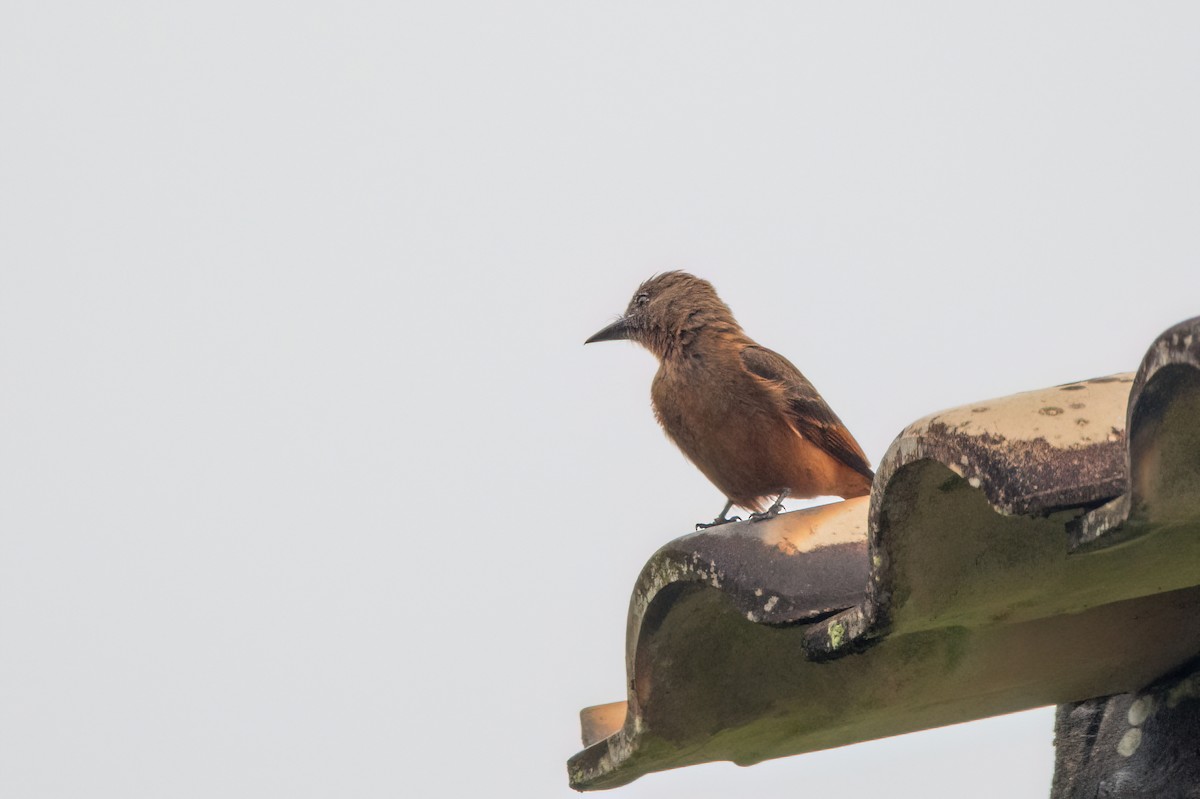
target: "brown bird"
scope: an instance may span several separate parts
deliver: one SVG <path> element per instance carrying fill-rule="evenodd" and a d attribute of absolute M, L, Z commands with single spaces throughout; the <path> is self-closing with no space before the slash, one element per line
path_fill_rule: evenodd
<path fill-rule="evenodd" d="M 585 343 L 629 339 L 649 349 L 661 362 L 650 391 L 655 415 L 668 436 L 728 500 L 718 517 L 708 527 L 739 519 L 726 517 L 733 504 L 751 511 L 753 521 L 778 515 L 785 497 L 806 498 L 825 496 L 855 497 L 869 494 L 873 473 L 860 446 L 813 386 L 790 361 L 749 338 L 709 282 L 684 272 L 674 271 L 652 277 L 639 287 L 623 316 L 587 339 Z M 776 498 L 764 513 L 762 500 Z"/>

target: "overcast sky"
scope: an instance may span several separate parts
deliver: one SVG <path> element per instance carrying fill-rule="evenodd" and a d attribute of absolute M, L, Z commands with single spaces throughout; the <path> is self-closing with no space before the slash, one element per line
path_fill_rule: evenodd
<path fill-rule="evenodd" d="M 624 697 L 623 649 L 627 598 L 640 567 L 658 546 L 718 512 L 723 499 L 657 431 L 648 406 L 653 357 L 627 344 L 581 345 L 622 309 L 639 281 L 657 271 L 683 267 L 712 280 L 752 336 L 787 355 L 815 382 L 876 463 L 904 424 L 943 407 L 1135 368 L 1157 332 L 1200 311 L 1200 8 L 1192 3 L 432 2 L 73 2 L 6 0 L 0 8 L 0 731 L 0 793 L 7 797 L 568 797 L 564 761 L 578 749 L 578 709 Z M 1051 710 L 1040 711 L 739 769 L 724 763 L 649 776 L 615 794 L 624 797 L 768 796 L 1045 797 L 1052 769 Z"/>

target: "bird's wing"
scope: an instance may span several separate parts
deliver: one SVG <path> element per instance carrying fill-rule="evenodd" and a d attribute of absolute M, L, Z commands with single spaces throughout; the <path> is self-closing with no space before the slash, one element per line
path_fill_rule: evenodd
<path fill-rule="evenodd" d="M 741 351 L 742 362 L 750 373 L 782 389 L 791 423 L 802 436 L 868 479 L 873 479 L 873 472 L 861 448 L 841 421 L 823 399 L 815 388 L 791 362 L 774 351 L 758 346 L 748 346 Z"/>

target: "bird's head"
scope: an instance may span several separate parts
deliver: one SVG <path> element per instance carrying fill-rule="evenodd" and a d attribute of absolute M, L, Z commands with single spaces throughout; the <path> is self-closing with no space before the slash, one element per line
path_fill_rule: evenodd
<path fill-rule="evenodd" d="M 710 282 L 681 271 L 673 271 L 654 276 L 641 284 L 631 300 L 624 315 L 587 339 L 585 343 L 623 339 L 635 341 L 653 352 L 661 358 L 688 341 L 706 327 L 711 326 L 740 331 L 730 310 L 718 296 Z"/>

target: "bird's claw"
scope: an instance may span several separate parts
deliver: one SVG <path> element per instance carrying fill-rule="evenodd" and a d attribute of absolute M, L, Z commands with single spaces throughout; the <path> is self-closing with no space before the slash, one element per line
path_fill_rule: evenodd
<path fill-rule="evenodd" d="M 749 521 L 754 522 L 759 522 L 775 518 L 783 509 L 782 504 L 776 503 L 763 512 L 754 512 L 749 515 Z"/>
<path fill-rule="evenodd" d="M 729 523 L 742 521 L 741 517 L 737 516 L 728 517 L 724 516 L 716 517 L 711 523 L 695 523 L 696 530 L 708 529 Z"/>
<path fill-rule="evenodd" d="M 750 514 L 749 519 L 753 523 L 775 518 L 784 510 L 783 501 L 790 495 L 790 489 L 785 488 L 780 493 L 775 502 L 764 512 L 754 512 Z"/>

